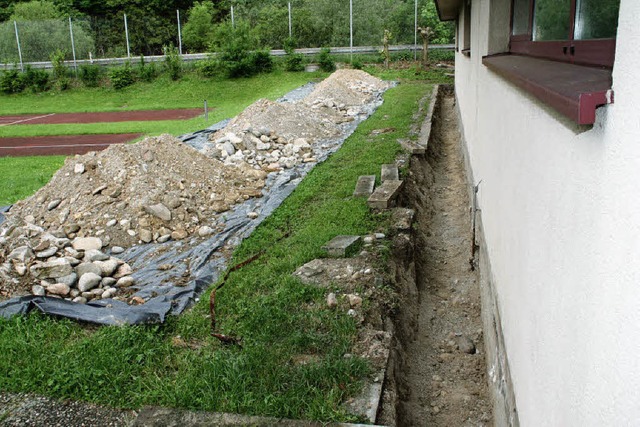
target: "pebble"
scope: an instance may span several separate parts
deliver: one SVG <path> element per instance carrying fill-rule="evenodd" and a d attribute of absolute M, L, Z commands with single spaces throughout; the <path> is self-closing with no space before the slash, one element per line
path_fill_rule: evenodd
<path fill-rule="evenodd" d="M 77 296 L 72 300 L 74 303 L 85 304 L 87 303 L 87 299 L 85 297 L 81 296 Z"/>
<path fill-rule="evenodd" d="M 256 212 L 252 212 L 254 211 L 247 213 L 247 217 L 251 219 L 255 219 L 258 218 L 259 214 Z"/>
<path fill-rule="evenodd" d="M 363 238 L 363 242 L 366 244 L 372 244 L 374 240 L 374 238 L 370 236 L 367 236 Z"/>
<path fill-rule="evenodd" d="M 208 226 L 203 226 L 199 228 L 198 233 L 199 236 L 202 237 L 210 236 L 210 235 L 214 234 L 215 230 L 212 228 Z"/>
<path fill-rule="evenodd" d="M 39 285 L 33 285 L 31 290 L 33 295 L 38 296 L 44 296 L 45 294 L 45 289 L 43 286 Z"/>
<path fill-rule="evenodd" d="M 126 250 L 125 249 L 119 246 L 115 246 L 111 248 L 111 252 L 112 254 L 117 255 L 122 253 Z"/>
<path fill-rule="evenodd" d="M 47 206 L 47 210 L 51 211 L 52 210 L 59 206 L 61 202 L 62 201 L 58 199 L 50 202 Z"/>
<path fill-rule="evenodd" d="M 88 272 L 80 277 L 78 284 L 78 289 L 82 292 L 86 292 L 96 287 L 101 283 L 102 277 L 92 272 Z"/>
<path fill-rule="evenodd" d="M 78 280 L 78 276 L 75 272 L 63 277 L 58 278 L 56 282 L 61 283 L 68 285 L 70 287 L 74 287 L 76 284 Z"/>
<path fill-rule="evenodd" d="M 85 252 L 83 260 L 86 262 L 101 261 L 109 260 L 107 259 L 111 258 L 106 254 L 99 250 L 95 249 L 91 249 L 86 251 Z"/>
<path fill-rule="evenodd" d="M 375 238 L 379 240 L 384 239 L 386 237 L 384 233 L 375 233 Z"/>
<path fill-rule="evenodd" d="M 101 276 L 104 277 L 112 276 L 119 266 L 118 261 L 112 258 L 105 261 L 95 261 L 94 264 L 99 268 L 101 272 Z"/>
<path fill-rule="evenodd" d="M 27 269 L 26 265 L 21 263 L 18 263 L 14 265 L 14 268 L 16 272 L 19 276 L 24 276 L 26 273 Z"/>
<path fill-rule="evenodd" d="M 463 336 L 459 336 L 461 337 L 456 337 L 455 342 L 456 340 L 457 348 L 462 352 L 468 354 L 475 354 L 476 352 L 476 348 L 474 343 L 469 337 Z"/>
<path fill-rule="evenodd" d="M 357 314 L 357 312 L 353 309 L 349 309 L 347 313 L 347 315 L 352 316 L 350 317 L 355 317 Z"/>
<path fill-rule="evenodd" d="M 353 294 L 348 294 L 347 297 L 349 304 L 352 308 L 356 308 L 362 305 L 362 301 L 363 301 L 361 297 Z"/>
<path fill-rule="evenodd" d="M 179 229 L 180 230 L 176 230 L 171 233 L 170 237 L 175 240 L 180 240 L 185 238 L 189 235 L 188 234 L 185 230 Z"/>
<path fill-rule="evenodd" d="M 122 277 L 132 275 L 133 271 L 130 265 L 126 263 L 121 264 L 116 271 L 113 276 L 115 279 L 119 279 Z"/>
<path fill-rule="evenodd" d="M 107 228 L 108 227 L 111 227 L 116 225 L 117 224 L 117 220 L 116 219 L 112 219 L 110 220 L 106 223 Z"/>
<path fill-rule="evenodd" d="M 136 233 L 134 230 L 130 229 L 128 229 L 127 232 L 127 234 L 133 237 L 137 234 Z"/>
<path fill-rule="evenodd" d="M 171 239 L 171 234 L 167 234 L 165 235 L 160 236 L 157 240 L 158 243 L 164 243 Z"/>
<path fill-rule="evenodd" d="M 56 246 L 53 246 L 49 248 L 40 252 L 36 252 L 36 257 L 41 259 L 48 258 L 49 258 L 56 254 L 56 253 L 58 249 Z"/>
<path fill-rule="evenodd" d="M 145 243 L 150 243 L 153 239 L 153 235 L 152 231 L 148 229 L 143 228 L 139 230 L 140 240 Z"/>
<path fill-rule="evenodd" d="M 74 167 L 74 173 L 77 174 L 81 174 L 85 172 L 85 168 L 84 164 L 80 163 L 76 163 Z"/>
<path fill-rule="evenodd" d="M 110 277 L 104 277 L 101 282 L 101 286 L 105 288 L 112 287 L 116 284 L 117 280 L 117 279 Z"/>
<path fill-rule="evenodd" d="M 330 308 L 334 308 L 336 307 L 338 303 L 337 298 L 335 293 L 329 293 L 327 297 L 327 306 Z"/>
<path fill-rule="evenodd" d="M 102 295 L 102 298 L 105 299 L 112 298 L 117 293 L 117 289 L 113 288 L 107 288 Z"/>

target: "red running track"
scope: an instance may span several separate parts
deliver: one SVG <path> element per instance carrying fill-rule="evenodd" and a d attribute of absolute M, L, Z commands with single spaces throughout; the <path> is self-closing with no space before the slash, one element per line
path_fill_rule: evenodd
<path fill-rule="evenodd" d="M 86 113 L 59 113 L 5 116 L 0 116 L 0 126 L 42 124 L 57 124 L 90 123 L 121 122 L 130 121 L 150 121 L 173 120 L 181 120 L 194 118 L 203 113 L 203 109 L 177 109 L 175 110 L 159 110 L 106 112 Z"/>
<path fill-rule="evenodd" d="M 0 157 L 11 156 L 66 155 L 84 154 L 90 151 L 100 151 L 112 144 L 119 144 L 134 140 L 143 135 L 138 133 L 133 134 L 82 135 L 52 136 L 28 137 L 18 137 L 0 138 Z"/>

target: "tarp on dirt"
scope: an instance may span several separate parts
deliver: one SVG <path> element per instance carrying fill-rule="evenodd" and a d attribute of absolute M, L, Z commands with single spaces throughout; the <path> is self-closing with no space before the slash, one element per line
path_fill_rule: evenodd
<path fill-rule="evenodd" d="M 131 265 L 136 283 L 134 296 L 139 296 L 147 302 L 140 305 L 129 305 L 122 301 L 107 299 L 83 304 L 75 303 L 58 298 L 31 296 L 19 297 L 0 303 L 0 316 L 7 317 L 36 310 L 48 314 L 101 325 L 119 325 L 163 322 L 168 314 L 178 315 L 191 305 L 206 288 L 217 280 L 226 271 L 230 250 L 220 251 L 221 248 L 232 249 L 236 247 L 293 192 L 304 176 L 313 168 L 314 164 L 304 163 L 293 168 L 268 177 L 262 198 L 250 199 L 238 205 L 226 214 L 225 228 L 222 232 L 204 240 L 197 238 L 168 242 L 161 244 L 153 243 L 132 247 L 117 256 Z M 356 116 L 354 121 L 337 125 L 341 131 L 339 138 L 315 141 L 313 145 L 315 156 L 320 163 L 338 149 L 347 137 L 351 135 L 359 124 L 370 116 L 382 102 L 381 93 L 374 101 L 365 106 L 364 113 Z M 229 120 L 225 120 L 204 130 L 179 137 L 182 141 L 201 151 L 209 135 L 224 127 Z M 291 102 L 302 98 L 312 91 L 314 85 L 310 84 L 297 89 L 277 101 L 282 102 Z M 260 215 L 255 220 L 247 217 L 248 212 L 256 212 Z M 5 208 L 0 210 L 0 224 L 4 219 Z"/>

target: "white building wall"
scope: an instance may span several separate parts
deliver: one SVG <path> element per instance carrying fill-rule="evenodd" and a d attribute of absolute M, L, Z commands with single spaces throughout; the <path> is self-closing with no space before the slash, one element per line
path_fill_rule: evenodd
<path fill-rule="evenodd" d="M 640 426 L 640 52 L 640 0 L 622 0 L 614 72 L 615 104 L 598 109 L 597 123 L 590 129 L 581 129 L 483 66 L 480 58 L 488 52 L 490 0 L 474 0 L 472 11 L 472 57 L 456 56 L 456 92 L 474 180 L 481 182 L 478 199 L 497 297 L 520 423 L 524 426 Z"/>

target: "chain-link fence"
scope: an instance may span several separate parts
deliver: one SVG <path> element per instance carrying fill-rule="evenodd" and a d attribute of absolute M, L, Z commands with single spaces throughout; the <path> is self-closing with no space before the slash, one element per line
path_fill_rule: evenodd
<path fill-rule="evenodd" d="M 427 0 L 401 1 L 379 0 L 317 0 L 313 2 L 294 1 L 266 4 L 260 7 L 245 2 L 230 8 L 223 19 L 237 24 L 242 21 L 248 23 L 258 41 L 258 47 L 276 49 L 282 49 L 286 40 L 293 36 L 299 48 L 361 46 L 378 46 L 382 44 L 384 31 L 389 30 L 392 35 L 391 44 L 411 44 L 415 42 L 418 2 L 425 4 Z M 7 21 L 0 24 L 0 62 L 6 65 L 50 61 L 53 54 L 61 50 L 67 60 L 86 60 L 102 58 L 122 58 L 163 54 L 163 47 L 171 45 L 181 48 L 181 53 L 202 53 L 203 47 L 195 48 L 187 43 L 183 45 L 181 28 L 189 24 L 187 11 L 179 11 L 172 17 L 130 13 L 126 15 L 123 11 L 113 16 L 58 19 L 35 21 Z M 188 30 L 205 32 L 204 37 L 214 32 L 216 24 L 210 23 L 199 29 L 193 27 Z"/>

